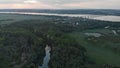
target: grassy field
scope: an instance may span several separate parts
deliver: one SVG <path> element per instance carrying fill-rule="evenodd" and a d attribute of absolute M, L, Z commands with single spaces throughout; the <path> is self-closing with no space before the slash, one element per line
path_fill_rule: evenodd
<path fill-rule="evenodd" d="M 111 31 L 109 30 L 103 29 L 99 30 L 101 29 L 95 29 L 93 30 L 88 30 L 81 32 L 73 33 L 69 35 L 74 36 L 79 43 L 86 48 L 88 56 L 92 58 L 91 59 L 95 61 L 98 65 L 108 64 L 118 66 L 120 66 L 120 55 L 119 54 L 114 52 L 109 49 L 102 47 L 102 45 L 105 45 L 109 43 L 109 40 L 108 43 L 106 39 L 106 43 L 98 43 L 97 45 L 95 44 L 91 44 L 91 43 L 87 41 L 88 40 L 84 38 L 87 37 L 82 33 L 87 32 L 97 32 L 107 34 L 111 33 Z"/>

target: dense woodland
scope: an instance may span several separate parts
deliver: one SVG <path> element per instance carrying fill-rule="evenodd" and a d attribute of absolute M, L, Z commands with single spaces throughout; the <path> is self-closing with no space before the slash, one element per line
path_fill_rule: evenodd
<path fill-rule="evenodd" d="M 48 45 L 52 48 L 51 53 L 51 58 L 49 63 L 49 67 L 52 68 L 120 68 L 119 66 L 117 66 L 109 64 L 104 64 L 98 65 L 95 61 L 90 58 L 87 53 L 87 49 L 81 44 L 77 41 L 75 37 L 69 34 L 76 32 L 81 32 L 87 30 L 98 29 L 102 29 L 106 27 L 106 26 L 110 26 L 109 30 L 120 30 L 120 23 L 118 22 L 112 22 L 102 21 L 92 20 L 81 18 L 76 18 L 49 16 L 40 16 L 40 18 L 43 17 L 43 19 L 31 20 L 33 19 L 27 20 L 23 20 L 15 22 L 13 22 L 9 24 L 1 24 L 0 27 L 0 68 L 38 68 L 39 65 L 42 65 L 43 60 L 45 53 L 44 49 L 46 45 Z M 100 38 L 92 37 L 93 36 L 89 37 L 86 36 L 85 39 L 89 39 L 87 38 L 93 39 L 85 41 L 89 43 L 89 45 L 100 43 L 102 44 L 104 42 L 100 42 L 101 40 L 105 42 L 110 41 L 112 41 L 119 44 L 114 44 L 117 46 L 110 45 L 112 46 L 105 46 L 105 48 L 109 49 L 114 52 L 120 53 L 120 45 L 119 47 L 120 39 L 119 41 L 120 36 L 115 36 L 109 37 L 112 35 L 107 35 L 109 36 L 104 36 Z M 5 21 L 0 20 L 0 23 Z M 114 37 L 117 40 L 113 40 Z M 93 40 L 98 40 L 97 42 Z"/>

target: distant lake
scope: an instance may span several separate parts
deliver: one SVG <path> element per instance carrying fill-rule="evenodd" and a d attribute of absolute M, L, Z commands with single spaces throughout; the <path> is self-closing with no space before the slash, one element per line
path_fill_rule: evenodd
<path fill-rule="evenodd" d="M 120 16 L 116 16 L 106 15 L 100 15 L 86 14 L 63 14 L 49 13 L 36 13 L 30 12 L 32 13 L 28 12 L 0 12 L 0 13 L 13 14 L 21 14 L 34 15 L 42 15 L 55 16 L 61 16 L 74 17 L 80 17 L 85 18 L 98 20 L 109 21 L 116 22 L 120 22 Z"/>

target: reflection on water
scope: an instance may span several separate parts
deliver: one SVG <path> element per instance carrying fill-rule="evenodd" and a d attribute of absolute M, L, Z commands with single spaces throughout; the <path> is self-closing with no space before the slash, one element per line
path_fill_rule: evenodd
<path fill-rule="evenodd" d="M 112 21 L 116 22 L 120 22 L 120 16 L 101 16 L 93 18 L 93 19 L 99 20 Z"/>
<path fill-rule="evenodd" d="M 51 49 L 47 44 L 45 48 L 46 56 L 44 58 L 42 66 L 37 67 L 39 68 L 48 68 L 48 64 L 50 59 L 50 53 Z"/>
<path fill-rule="evenodd" d="M 99 33 L 98 33 L 84 33 L 85 35 L 90 36 L 99 37 L 103 35 Z"/>
<path fill-rule="evenodd" d="M 0 12 L 0 13 L 13 14 L 21 14 L 34 15 L 43 15 L 56 16 L 61 16 L 74 17 L 79 17 L 93 19 L 98 20 L 111 21 L 116 22 L 120 22 L 120 16 L 112 16 L 106 15 L 108 16 L 104 15 L 100 15 L 86 14 L 63 14 L 49 13 L 36 13 L 30 12 L 32 13 L 28 12 Z"/>

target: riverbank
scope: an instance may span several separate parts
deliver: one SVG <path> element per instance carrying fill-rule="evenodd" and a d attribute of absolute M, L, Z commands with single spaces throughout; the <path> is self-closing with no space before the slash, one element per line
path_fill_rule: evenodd
<path fill-rule="evenodd" d="M 88 14 L 63 14 L 49 13 L 42 13 L 28 12 L 0 12 L 2 14 L 20 14 L 33 15 L 43 15 L 52 16 L 56 16 L 69 17 L 80 17 L 90 19 L 98 20 L 109 21 L 116 22 L 120 22 L 120 16 L 104 15 L 100 15 Z"/>

